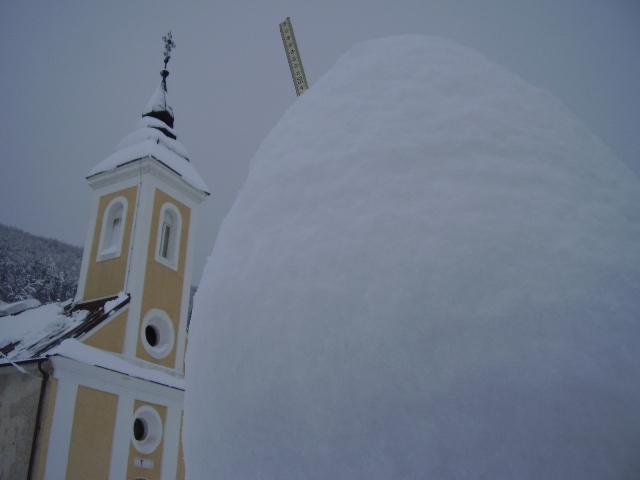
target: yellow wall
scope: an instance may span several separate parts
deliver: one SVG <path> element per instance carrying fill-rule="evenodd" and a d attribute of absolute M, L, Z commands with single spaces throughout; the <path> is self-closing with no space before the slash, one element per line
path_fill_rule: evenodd
<path fill-rule="evenodd" d="M 132 187 L 101 197 L 99 201 L 96 223 L 90 255 L 88 271 L 82 300 L 88 300 L 115 295 L 124 290 L 124 284 L 127 270 L 128 254 L 136 202 L 137 187 Z M 119 196 L 126 197 L 128 204 L 124 228 L 121 252 L 119 257 L 96 262 L 105 211 L 110 201 Z"/>
<path fill-rule="evenodd" d="M 99 330 L 82 342 L 87 345 L 104 350 L 116 353 L 123 353 L 124 341 L 126 331 L 126 327 L 128 315 L 128 309 L 118 313 L 115 317 L 108 320 L 106 324 Z"/>
<path fill-rule="evenodd" d="M 174 199 L 158 188 L 155 193 L 152 224 L 151 226 L 144 289 L 142 300 L 141 318 L 142 320 L 150 309 L 155 308 L 163 310 L 171 319 L 174 326 L 175 338 L 177 342 L 183 288 L 190 219 L 190 209 Z M 161 208 L 165 202 L 169 202 L 177 207 L 182 218 L 180 241 L 180 249 L 178 253 L 178 267 L 177 271 L 154 260 L 157 247 L 157 235 Z M 142 341 L 142 334 L 140 334 L 137 349 L 137 356 L 145 360 L 171 368 L 175 366 L 175 357 L 176 347 L 175 342 L 172 350 L 167 357 L 160 359 L 153 358 L 144 348 Z"/>
<path fill-rule="evenodd" d="M 162 455 L 166 425 L 166 407 L 164 406 L 148 403 L 136 400 L 134 404 L 134 410 L 131 418 L 137 409 L 144 405 L 148 405 L 154 408 L 158 413 L 161 419 L 163 428 L 163 433 L 161 441 L 155 450 L 149 454 L 144 454 L 138 451 L 132 442 L 130 442 L 129 457 L 127 465 L 127 478 L 136 478 L 141 477 L 147 480 L 160 480 L 161 473 Z M 147 460 L 152 460 L 154 465 L 152 469 L 146 468 L 141 468 L 134 465 L 134 458 L 139 458 Z"/>
<path fill-rule="evenodd" d="M 112 445 L 118 399 L 117 395 L 104 392 L 83 386 L 78 386 L 69 451 L 67 469 L 67 479 L 108 479 Z"/>
<path fill-rule="evenodd" d="M 46 398 L 43 405 L 41 414 L 42 428 L 39 435 L 34 472 L 34 479 L 41 480 L 44 478 L 44 471 L 46 463 L 50 440 L 50 435 L 57 391 L 58 381 L 56 378 L 51 378 L 49 382 L 49 389 L 46 394 Z"/>

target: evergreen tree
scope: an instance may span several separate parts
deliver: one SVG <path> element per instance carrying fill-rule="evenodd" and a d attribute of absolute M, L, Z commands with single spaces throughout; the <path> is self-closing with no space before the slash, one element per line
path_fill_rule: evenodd
<path fill-rule="evenodd" d="M 33 297 L 43 303 L 59 302 L 73 297 L 76 291 L 82 255 L 82 248 L 66 244 L 59 241 L 36 236 L 12 227 L 0 225 L 0 300 L 5 302 L 10 303 Z"/>

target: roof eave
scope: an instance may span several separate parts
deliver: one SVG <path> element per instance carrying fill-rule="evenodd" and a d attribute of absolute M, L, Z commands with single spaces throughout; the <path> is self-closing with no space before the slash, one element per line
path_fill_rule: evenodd
<path fill-rule="evenodd" d="M 179 173 L 172 169 L 159 159 L 152 155 L 146 155 L 146 156 L 134 159 L 119 165 L 113 169 L 96 173 L 86 177 L 89 184 L 93 190 L 133 177 L 148 173 L 157 176 L 194 200 L 200 203 L 210 195 L 208 191 L 199 189 L 183 179 Z"/>

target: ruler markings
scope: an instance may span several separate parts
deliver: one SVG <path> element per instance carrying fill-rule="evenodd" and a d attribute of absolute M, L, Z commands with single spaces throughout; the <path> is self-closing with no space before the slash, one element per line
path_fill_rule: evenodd
<path fill-rule="evenodd" d="M 295 38 L 291 22 L 289 16 L 284 21 L 280 23 L 280 30 L 292 77 L 297 96 L 299 96 L 307 90 L 308 86 L 302 63 Z"/>

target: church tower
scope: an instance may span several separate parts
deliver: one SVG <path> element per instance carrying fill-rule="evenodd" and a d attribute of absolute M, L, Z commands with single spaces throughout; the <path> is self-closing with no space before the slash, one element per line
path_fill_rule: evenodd
<path fill-rule="evenodd" d="M 76 299 L 63 305 L 47 305 L 29 312 L 29 330 L 0 335 L 0 410 L 11 424 L 12 435 L 0 436 L 0 478 L 54 480 L 65 478 L 170 480 L 185 479 L 181 434 L 184 405 L 184 366 L 189 300 L 198 206 L 210 194 L 174 133 L 174 114 L 167 97 L 167 65 L 173 45 L 170 32 L 165 38 L 164 68 L 159 83 L 134 131 L 122 139 L 115 152 L 93 168 L 87 178 L 94 192 Z"/>
<path fill-rule="evenodd" d="M 173 129 L 174 115 L 167 97 L 167 64 L 173 44 L 169 35 L 165 42 L 165 67 L 161 73 L 161 80 L 134 131 L 122 139 L 115 152 L 93 168 L 87 178 L 93 190 L 93 199 L 76 300 L 80 304 L 116 296 L 122 292 L 130 297 L 128 308 L 93 333 L 83 342 L 88 345 L 170 369 L 179 374 L 183 373 L 190 285 L 194 247 L 197 206 L 209 195 L 208 189 L 191 164 L 186 150 L 178 141 Z"/>

